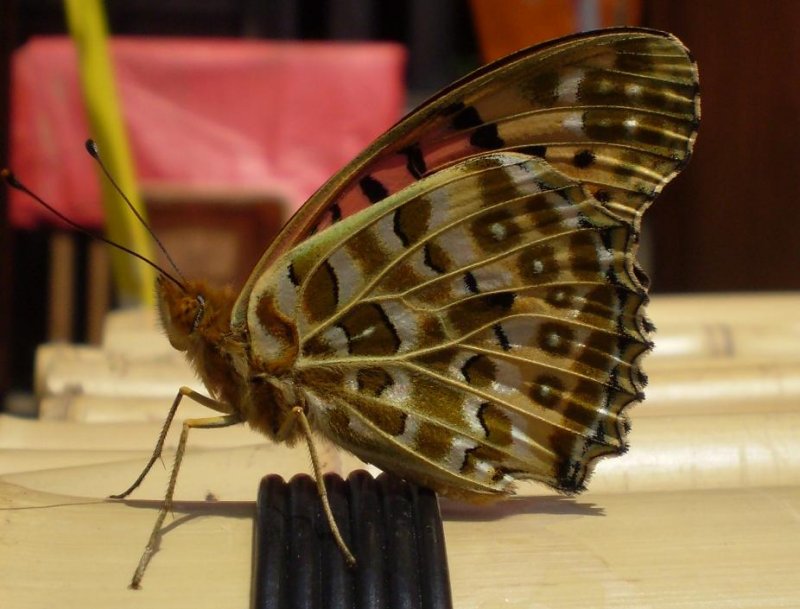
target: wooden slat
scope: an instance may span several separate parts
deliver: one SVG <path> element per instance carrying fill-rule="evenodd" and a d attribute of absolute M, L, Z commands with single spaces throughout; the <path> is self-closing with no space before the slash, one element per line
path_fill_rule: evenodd
<path fill-rule="evenodd" d="M 520 497 L 495 505 L 476 507 L 442 501 L 454 603 L 458 608 L 541 607 L 793 607 L 800 596 L 800 584 L 794 574 L 800 543 L 800 341 L 791 311 L 798 305 L 798 295 L 656 298 L 651 311 L 662 328 L 659 337 L 689 336 L 689 348 L 649 358 L 649 400 L 633 409 L 630 453 L 599 463 L 587 493 L 570 500 L 534 484 L 520 485 Z M 169 471 L 156 467 L 128 503 L 107 503 L 102 498 L 125 487 L 138 473 L 149 454 L 184 367 L 165 375 L 163 362 L 179 362 L 166 346 L 135 338 L 148 317 L 134 315 L 111 322 L 101 350 L 43 349 L 39 387 L 52 412 L 61 409 L 70 420 L 26 420 L 0 415 L 0 500 L 5 518 L 0 543 L 0 589 L 13 607 L 45 607 L 57 596 L 62 607 L 105 606 L 248 606 L 252 502 L 259 479 L 268 472 L 288 476 L 310 470 L 306 451 L 274 445 L 243 427 L 192 432 L 178 484 L 176 512 L 138 594 L 125 588 L 153 522 Z M 364 465 L 352 457 L 323 445 L 324 468 L 344 474 Z M 145 397 L 160 377 L 170 395 Z M 171 462 L 177 428 L 168 438 L 164 462 Z M 85 392 L 69 396 L 70 382 Z M 178 416 L 196 415 L 189 407 Z"/>
<path fill-rule="evenodd" d="M 75 297 L 74 292 L 76 243 L 74 234 L 63 231 L 54 231 L 51 236 L 50 245 L 50 264 L 48 322 L 48 340 L 53 341 L 71 341 L 74 337 L 72 324 L 75 317 Z"/>
<path fill-rule="evenodd" d="M 690 607 L 697 609 L 792 607 L 800 595 L 800 580 L 796 576 L 796 558 L 800 552 L 800 487 L 588 496 L 576 502 L 557 497 L 524 499 L 489 509 L 444 505 L 444 522 L 455 608 L 507 607 L 583 608 L 588 607 Z M 134 592 L 125 588 L 157 510 L 156 502 L 121 504 L 37 492 L 0 482 L 5 524 L 0 555 L 0 584 L 7 607 L 47 607 L 57 598 L 59 607 L 66 609 L 88 606 L 127 607 L 248 607 L 253 503 L 202 502 L 176 505 L 175 516 L 145 578 L 143 590 Z"/>

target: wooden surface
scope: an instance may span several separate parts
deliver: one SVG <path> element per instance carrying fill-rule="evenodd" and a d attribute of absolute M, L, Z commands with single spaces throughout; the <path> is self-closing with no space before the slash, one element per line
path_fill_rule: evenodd
<path fill-rule="evenodd" d="M 446 504 L 443 509 L 454 602 L 456 608 L 623 607 L 796 607 L 800 588 L 796 573 L 800 488 L 794 487 L 624 494 L 591 494 L 576 501 L 554 497 L 515 500 L 494 508 L 470 509 Z M 157 502 L 136 502 L 126 505 L 40 493 L 2 482 L 0 492 L 4 505 L 3 553 L 0 562 L 3 594 L 9 599 L 9 608 L 50 607 L 56 598 L 60 607 L 248 607 L 253 504 L 249 502 L 197 503 L 178 505 L 141 591 L 125 589 L 143 542 L 155 516 Z M 9 503 L 18 509 L 5 512 Z"/>
<path fill-rule="evenodd" d="M 536 485 L 523 485 L 520 497 L 488 508 L 442 501 L 455 608 L 690 607 L 800 607 L 800 581 L 795 574 L 800 545 L 800 328 L 793 319 L 800 307 L 800 295 L 740 297 L 655 298 L 650 311 L 660 330 L 658 340 L 672 347 L 651 355 L 646 366 L 651 378 L 647 402 L 632 410 L 631 450 L 625 457 L 601 462 L 586 493 L 575 499 L 560 497 Z M 176 385 L 169 385 L 187 371 L 142 329 L 144 316 L 109 319 L 103 351 L 46 348 L 40 352 L 38 385 L 50 416 L 38 421 L 0 416 L 0 608 L 64 607 L 248 607 L 253 500 L 260 476 L 275 472 L 286 476 L 310 470 L 306 452 L 273 445 L 243 427 L 193 431 L 176 492 L 179 502 L 139 593 L 125 588 L 151 528 L 169 472 L 158 466 L 128 502 L 108 502 L 103 497 L 128 485 L 148 457 Z M 323 446 L 326 469 L 345 473 L 362 465 L 352 457 Z"/>

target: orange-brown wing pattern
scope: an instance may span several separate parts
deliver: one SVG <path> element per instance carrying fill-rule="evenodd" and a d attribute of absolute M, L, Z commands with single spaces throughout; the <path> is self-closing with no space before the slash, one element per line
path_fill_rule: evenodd
<path fill-rule="evenodd" d="M 597 458 L 625 451 L 626 407 L 642 398 L 645 379 L 638 362 L 650 345 L 644 311 L 647 281 L 635 262 L 641 213 L 689 158 L 700 118 L 697 68 L 680 42 L 666 33 L 625 29 L 582 34 L 523 51 L 468 75 L 410 114 L 322 187 L 289 223 L 253 273 L 232 314 L 233 328 L 247 328 L 253 366 L 288 399 L 303 404 L 313 425 L 332 440 L 370 462 L 450 494 L 475 498 L 511 493 L 515 479 L 536 479 L 568 493 L 581 490 Z"/>
<path fill-rule="evenodd" d="M 309 417 L 317 429 L 364 459 L 453 495 L 470 497 L 509 493 L 515 479 L 536 479 L 568 493 L 580 491 L 596 458 L 625 450 L 626 406 L 641 398 L 644 381 L 637 360 L 650 347 L 642 307 L 647 298 L 634 269 L 635 238 L 632 227 L 600 206 L 584 187 L 537 158 L 513 153 L 488 153 L 451 166 L 313 237 L 287 254 L 255 285 L 248 323 L 253 347 L 266 365 L 292 348 L 268 332 L 274 315 L 293 325 L 297 343 L 290 384 L 308 406 Z"/>
<path fill-rule="evenodd" d="M 405 117 L 332 178 L 301 208 L 266 252 L 243 291 L 233 321 L 242 321 L 249 291 L 258 275 L 283 253 L 313 233 L 372 204 L 448 164 L 486 151 L 513 150 L 543 158 L 556 168 L 582 182 L 599 201 L 636 226 L 644 208 L 689 159 L 700 117 L 697 66 L 681 43 L 672 35 L 657 31 L 627 28 L 580 34 L 527 49 L 484 67 L 456 82 Z"/>

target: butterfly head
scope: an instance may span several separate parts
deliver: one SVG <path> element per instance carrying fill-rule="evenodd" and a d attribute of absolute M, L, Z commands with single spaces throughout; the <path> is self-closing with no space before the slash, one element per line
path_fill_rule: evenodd
<path fill-rule="evenodd" d="M 156 284 L 159 314 L 164 328 L 171 344 L 174 348 L 183 351 L 188 350 L 191 341 L 191 337 L 199 328 L 205 315 L 206 303 L 205 297 L 196 282 L 186 283 L 183 290 L 163 276 L 159 276 Z"/>
<path fill-rule="evenodd" d="M 230 289 L 221 289 L 212 288 L 202 281 L 188 281 L 179 286 L 162 275 L 158 278 L 156 286 L 159 314 L 168 338 L 173 347 L 181 351 L 188 351 L 196 341 L 204 339 L 213 341 L 216 336 L 229 330 L 230 326 L 230 310 L 235 296 Z"/>

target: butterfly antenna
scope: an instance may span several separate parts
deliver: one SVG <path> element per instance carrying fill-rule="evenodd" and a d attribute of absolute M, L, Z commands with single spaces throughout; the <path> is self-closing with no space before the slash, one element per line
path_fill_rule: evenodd
<path fill-rule="evenodd" d="M 153 238 L 158 247 L 162 252 L 171 266 L 184 283 L 185 278 L 167 250 L 161 241 L 149 225 L 116 182 L 106 167 L 100 155 L 98 146 L 93 139 L 88 139 L 85 143 L 86 150 L 95 160 L 108 180 L 127 205 L 132 212 Z"/>
<path fill-rule="evenodd" d="M 16 178 L 16 176 L 9 169 L 5 168 L 0 171 L 0 177 L 11 187 L 24 193 L 40 204 L 75 230 L 124 252 L 144 262 L 149 265 L 180 288 L 182 291 L 186 292 L 186 288 L 183 282 L 179 280 L 162 268 L 157 264 L 139 253 L 128 248 L 92 231 L 70 219 L 46 202 Z"/>

